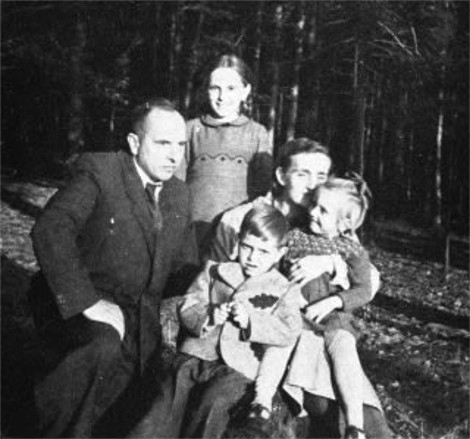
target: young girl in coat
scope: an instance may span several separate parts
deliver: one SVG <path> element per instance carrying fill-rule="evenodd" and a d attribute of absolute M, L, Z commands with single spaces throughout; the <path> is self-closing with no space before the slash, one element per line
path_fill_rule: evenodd
<path fill-rule="evenodd" d="M 338 255 L 347 263 L 348 275 L 335 287 L 326 274 L 302 286 L 304 329 L 295 347 L 283 388 L 302 406 L 305 392 L 335 399 L 335 387 L 344 409 L 346 425 L 345 438 L 364 438 L 363 404 L 369 404 L 381 410 L 380 403 L 370 383 L 363 373 L 356 347 L 357 332 L 354 326 L 352 311 L 366 304 L 371 300 L 370 265 L 367 253 L 356 239 L 355 232 L 363 223 L 368 207 L 368 190 L 364 181 L 335 178 L 316 189 L 309 212 L 310 220 L 307 230 L 293 229 L 288 239 L 288 251 L 284 259 L 287 265 L 295 264 L 298 259 L 310 255 Z M 272 399 L 283 376 L 292 349 L 269 347 L 264 354 L 256 382 L 256 394 L 250 417 L 269 419 Z M 331 365 L 334 385 L 331 381 L 328 361 Z"/>
<path fill-rule="evenodd" d="M 224 211 L 256 196 L 263 194 L 269 190 L 272 161 L 272 148 L 265 128 L 251 118 L 250 96 L 253 81 L 251 72 L 245 63 L 237 56 L 230 54 L 219 56 L 209 67 L 205 87 L 207 91 L 204 114 L 188 122 L 188 144 L 183 167 L 178 174 L 186 180 L 190 190 L 192 202 L 191 207 L 199 247 L 202 252 L 209 243 L 212 221 Z"/>

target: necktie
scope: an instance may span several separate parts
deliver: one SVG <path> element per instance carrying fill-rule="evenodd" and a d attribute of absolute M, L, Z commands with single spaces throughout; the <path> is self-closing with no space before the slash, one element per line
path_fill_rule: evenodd
<path fill-rule="evenodd" d="M 162 185 L 147 183 L 145 189 L 147 201 L 150 210 L 154 219 L 154 223 L 157 230 L 161 230 L 163 226 L 163 219 L 162 214 L 155 196 L 155 190 Z"/>

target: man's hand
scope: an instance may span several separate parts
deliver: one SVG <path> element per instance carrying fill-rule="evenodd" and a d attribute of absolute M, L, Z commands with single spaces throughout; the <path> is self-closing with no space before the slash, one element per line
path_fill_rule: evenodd
<path fill-rule="evenodd" d="M 110 325 L 118 331 L 121 340 L 123 340 L 125 333 L 125 327 L 124 316 L 119 306 L 109 301 L 101 299 L 96 303 L 90 307 L 83 311 L 83 315 L 90 320 L 105 323 Z"/>
<path fill-rule="evenodd" d="M 325 273 L 333 273 L 334 269 L 334 260 L 332 255 L 310 255 L 299 259 L 293 260 L 292 263 L 289 274 L 289 280 L 302 286 L 311 280 L 316 278 Z"/>
<path fill-rule="evenodd" d="M 336 309 L 341 309 L 343 306 L 343 302 L 339 296 L 331 296 L 313 304 L 307 307 L 305 314 L 308 319 L 319 323 L 329 314 Z"/>
<path fill-rule="evenodd" d="M 224 303 L 214 307 L 213 312 L 213 323 L 215 326 L 224 324 L 228 318 L 229 317 L 230 309 L 230 304 L 228 303 Z"/>
<path fill-rule="evenodd" d="M 249 313 L 247 307 L 243 302 L 236 301 L 232 303 L 231 310 L 231 314 L 233 319 L 238 325 L 242 329 L 247 329 L 249 325 Z"/>

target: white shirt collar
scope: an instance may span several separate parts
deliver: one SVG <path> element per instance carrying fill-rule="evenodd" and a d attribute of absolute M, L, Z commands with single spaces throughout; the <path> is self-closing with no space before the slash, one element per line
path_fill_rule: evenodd
<path fill-rule="evenodd" d="M 142 182 L 144 189 L 148 183 L 152 184 L 153 185 L 157 185 L 157 190 L 163 186 L 163 182 L 156 182 L 152 181 L 148 175 L 146 173 L 140 166 L 134 156 L 133 160 L 138 174 Z"/>

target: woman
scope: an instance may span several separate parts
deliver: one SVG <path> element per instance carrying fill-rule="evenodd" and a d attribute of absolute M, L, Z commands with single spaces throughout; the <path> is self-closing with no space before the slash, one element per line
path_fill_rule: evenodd
<path fill-rule="evenodd" d="M 238 234 L 243 217 L 252 207 L 262 204 L 269 204 L 279 209 L 288 218 L 291 228 L 302 222 L 304 211 L 302 207 L 308 198 L 308 194 L 327 179 L 331 169 L 332 162 L 327 148 L 314 141 L 304 138 L 289 141 L 281 147 L 273 177 L 273 190 L 265 196 L 257 198 L 252 202 L 238 206 L 226 212 L 222 217 L 217 227 L 214 239 L 210 246 L 209 258 L 218 261 L 232 260 L 236 257 Z M 339 408 L 337 401 L 321 396 L 321 391 L 318 395 L 310 394 L 305 398 L 304 407 L 310 417 L 311 423 L 317 431 L 313 432 L 320 437 L 338 437 L 345 426 L 326 421 L 331 417 L 338 420 Z M 345 267 L 340 265 L 338 259 L 327 256 L 308 256 L 294 263 L 290 272 L 290 280 L 303 284 L 325 272 L 334 273 L 345 272 Z M 390 438 L 390 432 L 382 412 L 378 409 L 364 404 L 364 423 L 366 432 L 369 437 L 380 438 Z M 379 283 L 377 270 L 372 266 L 372 295 L 377 291 Z"/>

